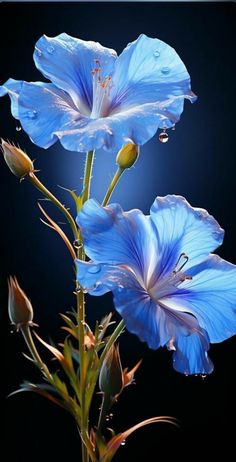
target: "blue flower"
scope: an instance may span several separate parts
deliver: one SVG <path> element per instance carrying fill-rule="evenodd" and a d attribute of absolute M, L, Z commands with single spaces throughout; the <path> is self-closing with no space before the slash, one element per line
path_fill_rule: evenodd
<path fill-rule="evenodd" d="M 158 128 L 170 128 L 178 121 L 183 110 L 184 97 L 193 102 L 196 98 L 190 89 L 190 78 L 185 66 L 173 48 L 158 39 L 153 39 L 143 35 L 126 47 L 118 58 L 114 50 L 102 46 L 98 43 L 80 40 L 63 33 L 54 38 L 42 36 L 35 45 L 34 62 L 39 70 L 51 83 L 17 81 L 11 78 L 0 87 L 0 97 L 8 93 L 11 99 L 12 115 L 17 118 L 34 143 L 42 148 L 48 148 L 59 139 L 65 149 L 83 152 L 103 147 L 107 150 L 119 150 L 125 143 L 143 144 L 153 137 Z"/>
<path fill-rule="evenodd" d="M 215 219 L 202 209 L 192 208 L 186 200 L 179 196 L 169 195 L 165 197 L 157 197 L 150 211 L 150 216 L 146 216 L 139 210 L 124 212 L 118 204 L 113 204 L 103 209 L 94 199 L 87 201 L 76 219 L 82 231 L 86 253 L 91 260 L 90 262 L 77 261 L 77 277 L 81 285 L 92 295 L 101 295 L 109 291 L 113 291 L 115 308 L 121 314 L 129 331 L 135 334 L 153 349 L 166 345 L 169 350 L 173 350 L 173 362 L 175 370 L 187 374 L 209 374 L 214 368 L 207 354 L 209 343 L 221 342 L 236 333 L 236 266 L 210 253 L 222 243 L 224 233 Z"/>

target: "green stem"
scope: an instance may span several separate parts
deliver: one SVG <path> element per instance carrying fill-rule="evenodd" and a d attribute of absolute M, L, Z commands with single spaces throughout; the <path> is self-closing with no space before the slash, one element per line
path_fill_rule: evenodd
<path fill-rule="evenodd" d="M 89 456 L 87 444 L 88 426 L 88 414 L 86 414 L 86 375 L 87 371 L 86 370 L 85 355 L 86 353 L 84 345 L 84 333 L 85 311 L 84 305 L 85 305 L 84 295 L 83 291 L 78 282 L 76 283 L 77 303 L 77 307 L 79 330 L 79 340 L 80 362 L 80 384 L 81 406 L 81 423 L 82 451 L 82 462 L 89 462 Z M 85 203 L 88 199 L 90 195 L 90 190 L 92 174 L 92 170 L 94 158 L 94 151 L 87 152 L 85 167 L 83 183 L 83 187 L 82 202 Z M 81 245 L 78 250 L 78 258 L 81 260 L 85 260 L 85 256 L 83 247 L 81 234 L 79 232 L 79 237 Z"/>
<path fill-rule="evenodd" d="M 109 186 L 103 201 L 101 205 L 105 207 L 109 201 L 110 198 L 118 182 L 125 170 L 125 169 L 119 167 L 116 172 Z"/>
<path fill-rule="evenodd" d="M 78 230 L 75 222 L 68 210 L 66 208 L 41 182 L 32 171 L 28 176 L 29 181 L 39 190 L 43 193 L 43 195 L 47 198 L 63 213 L 71 227 L 74 236 L 74 240 L 78 238 Z"/>
<path fill-rule="evenodd" d="M 86 379 L 85 359 L 84 336 L 84 321 L 85 317 L 84 306 L 84 295 L 83 291 L 78 282 L 76 283 L 77 303 L 78 320 L 79 330 L 79 341 L 80 363 L 80 394 L 81 416 L 81 424 L 80 428 L 82 439 L 81 443 L 82 445 L 82 462 L 88 462 L 88 456 L 87 449 L 84 442 L 85 440 L 85 435 L 88 429 L 88 425 L 84 410 L 85 408 L 85 401 Z M 82 258 L 83 249 L 81 247 L 78 257 Z"/>
<path fill-rule="evenodd" d="M 86 160 L 84 173 L 83 184 L 83 196 L 82 194 L 83 203 L 87 201 L 90 196 L 90 190 L 92 175 L 92 171 L 94 159 L 94 151 L 90 151 L 87 153 Z"/>
<path fill-rule="evenodd" d="M 50 373 L 47 367 L 42 360 L 37 350 L 33 340 L 29 326 L 24 326 L 20 329 L 31 355 L 37 365 L 43 373 L 50 383 L 52 378 Z"/>

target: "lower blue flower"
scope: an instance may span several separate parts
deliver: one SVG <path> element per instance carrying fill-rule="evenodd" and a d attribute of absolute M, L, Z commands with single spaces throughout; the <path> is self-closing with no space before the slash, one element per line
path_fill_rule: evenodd
<path fill-rule="evenodd" d="M 222 243 L 224 233 L 215 219 L 202 209 L 192 208 L 185 199 L 179 196 L 169 195 L 163 198 L 157 197 L 151 208 L 150 216 L 146 216 L 139 210 L 124 212 L 118 204 L 113 204 L 103 209 L 95 200 L 87 201 L 77 216 L 77 222 L 82 232 L 86 253 L 91 260 L 90 262 L 77 261 L 77 277 L 82 287 L 93 295 L 101 295 L 109 291 L 113 291 L 115 307 L 125 321 L 128 330 L 136 335 L 153 349 L 164 346 L 173 351 L 173 362 L 175 370 L 187 374 L 208 374 L 212 372 L 213 365 L 207 354 L 210 344 L 223 341 L 236 333 L 236 266 L 211 253 Z"/>

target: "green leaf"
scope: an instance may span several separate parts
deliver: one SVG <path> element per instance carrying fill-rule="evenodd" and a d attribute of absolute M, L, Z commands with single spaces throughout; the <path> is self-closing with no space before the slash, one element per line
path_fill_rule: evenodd
<path fill-rule="evenodd" d="M 63 326 L 62 329 L 65 330 L 71 334 L 74 338 L 78 339 L 79 334 L 79 330 L 78 325 L 73 322 L 70 317 L 67 316 L 63 314 L 60 314 L 62 318 L 66 324 L 68 326 Z M 73 314 L 74 316 L 74 313 Z"/>
<path fill-rule="evenodd" d="M 83 203 L 82 196 L 83 198 L 83 190 L 79 196 L 78 196 L 74 190 L 71 190 L 67 188 L 60 186 L 60 188 L 70 193 L 70 194 L 74 200 L 76 206 L 77 212 L 78 213 L 82 207 Z"/>

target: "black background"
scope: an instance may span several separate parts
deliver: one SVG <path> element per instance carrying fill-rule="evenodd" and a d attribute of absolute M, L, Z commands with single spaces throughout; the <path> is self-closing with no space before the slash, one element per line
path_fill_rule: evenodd
<path fill-rule="evenodd" d="M 164 40 L 176 49 L 185 63 L 192 78 L 192 87 L 200 99 L 194 105 L 186 104 L 184 115 L 166 145 L 161 145 L 155 136 L 144 148 L 136 168 L 126 174 L 113 197 L 125 208 L 138 207 L 146 213 L 155 196 L 170 193 L 183 194 L 193 205 L 207 208 L 226 230 L 224 245 L 219 251 L 220 256 L 236 263 L 235 247 L 235 115 L 235 4 L 231 3 L 91 3 L 1 4 L 0 53 L 0 84 L 10 77 L 33 81 L 42 79 L 31 60 L 35 42 L 43 33 L 53 36 L 63 32 L 88 40 L 96 40 L 121 52 L 125 45 L 142 33 Z M 39 194 L 25 181 L 20 185 L 1 160 L 0 171 L 1 222 L 1 288 L 2 348 L 1 360 L 6 363 L 2 374 L 3 396 L 6 412 L 2 421 L 6 430 L 7 454 L 6 460 L 13 462 L 52 460 L 80 460 L 79 436 L 72 420 L 61 410 L 36 395 L 22 394 L 5 400 L 6 395 L 16 389 L 23 379 L 39 381 L 38 373 L 21 355 L 24 345 L 19 335 L 11 334 L 6 312 L 7 302 L 6 277 L 16 273 L 22 286 L 31 299 L 35 310 L 35 321 L 40 324 L 40 334 L 57 342 L 63 338 L 58 313 L 67 311 L 73 303 L 73 273 L 69 256 L 58 237 L 39 222 L 39 212 L 36 205 Z M 181 429 L 176 429 L 166 425 L 158 425 L 141 430 L 120 449 L 115 461 L 170 460 L 187 460 L 198 455 L 202 460 L 222 452 L 226 461 L 234 445 L 235 385 L 235 338 L 211 347 L 210 354 L 216 370 L 204 380 L 198 377 L 186 377 L 173 371 L 170 353 L 164 350 L 152 351 L 127 332 L 121 340 L 121 352 L 124 366 L 133 365 L 141 356 L 145 359 L 136 377 L 136 385 L 127 389 L 114 409 L 113 428 L 123 430 L 141 420 L 156 415 L 171 415 L 180 419 Z M 0 101 L 0 135 L 20 144 L 36 161 L 37 168 L 41 169 L 40 178 L 64 201 L 69 202 L 69 198 L 57 185 L 81 189 L 83 155 L 65 152 L 58 144 L 46 151 L 33 146 L 25 133 L 15 131 L 16 123 L 10 114 L 8 98 Z M 92 194 L 100 200 L 105 190 L 105 177 L 115 171 L 114 156 L 102 152 L 97 154 Z M 92 324 L 112 307 L 112 299 L 110 295 L 103 298 L 88 298 L 87 320 Z M 45 204 L 52 215 L 58 217 L 52 206 Z"/>

